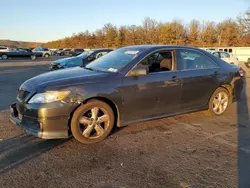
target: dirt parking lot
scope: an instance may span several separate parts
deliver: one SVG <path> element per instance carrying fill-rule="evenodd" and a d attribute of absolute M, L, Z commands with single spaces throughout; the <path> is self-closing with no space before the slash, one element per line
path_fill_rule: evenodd
<path fill-rule="evenodd" d="M 224 116 L 212 117 L 203 112 L 199 112 L 135 124 L 116 130 L 106 139 L 99 143 L 91 145 L 84 145 L 79 143 L 73 138 L 65 140 L 43 140 L 27 135 L 21 130 L 9 122 L 9 116 L 8 106 L 16 99 L 17 89 L 22 82 L 31 77 L 47 71 L 47 61 L 25 62 L 0 62 L 0 162 L 0 187 L 6 188 L 35 187 L 94 187 L 98 188 L 151 187 L 211 188 L 250 187 L 250 126 L 249 117 L 250 77 L 250 72 L 244 64 L 240 64 L 246 72 L 246 85 L 240 102 L 232 104 Z"/>

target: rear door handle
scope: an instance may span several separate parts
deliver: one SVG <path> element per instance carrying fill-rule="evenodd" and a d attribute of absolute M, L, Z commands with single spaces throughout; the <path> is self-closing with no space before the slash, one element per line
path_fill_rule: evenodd
<path fill-rule="evenodd" d="M 215 70 L 214 75 L 218 75 L 218 72 L 216 71 Z"/>

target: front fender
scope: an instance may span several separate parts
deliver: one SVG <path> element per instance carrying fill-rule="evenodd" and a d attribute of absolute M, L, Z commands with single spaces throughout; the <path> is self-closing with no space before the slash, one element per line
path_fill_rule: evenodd
<path fill-rule="evenodd" d="M 109 101 L 116 106 L 116 110 L 118 111 L 119 115 L 119 119 L 122 119 L 124 107 L 123 106 L 123 94 L 121 90 L 119 88 L 121 83 L 121 79 L 115 79 L 111 82 L 109 81 L 96 83 L 92 83 L 74 86 L 64 88 L 64 90 L 69 90 L 70 92 L 69 96 L 63 100 L 65 101 L 63 102 L 69 102 L 79 104 L 85 103 L 87 101 L 94 98 L 101 99 L 105 101 Z"/>

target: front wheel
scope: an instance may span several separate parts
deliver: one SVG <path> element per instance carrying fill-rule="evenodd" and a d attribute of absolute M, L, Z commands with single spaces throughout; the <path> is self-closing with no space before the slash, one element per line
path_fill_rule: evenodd
<path fill-rule="evenodd" d="M 98 142 L 102 140 L 107 137 L 110 133 L 114 125 L 114 114 L 112 108 L 107 104 L 101 101 L 97 100 L 91 100 L 85 104 L 81 106 L 74 112 L 71 123 L 71 131 L 73 136 L 80 142 L 85 144 L 89 144 Z"/>
<path fill-rule="evenodd" d="M 230 95 L 228 91 L 226 89 L 222 88 L 218 88 L 213 94 L 210 99 L 209 104 L 209 111 L 211 115 L 222 115 L 227 109 L 230 102 Z"/>
<path fill-rule="evenodd" d="M 4 54 L 0 57 L 4 60 L 7 60 L 8 58 L 9 57 L 5 54 Z"/>

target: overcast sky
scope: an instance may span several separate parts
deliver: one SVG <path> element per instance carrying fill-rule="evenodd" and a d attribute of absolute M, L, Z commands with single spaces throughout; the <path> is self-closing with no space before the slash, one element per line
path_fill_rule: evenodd
<path fill-rule="evenodd" d="M 33 0 L 3 0 L 1 3 L 0 39 L 8 39 L 13 40 L 45 42 L 62 38 L 85 30 L 94 31 L 103 27 L 104 24 L 109 22 L 117 26 L 124 25 L 139 25 L 145 17 L 149 17 L 158 21 L 170 21 L 174 19 L 181 19 L 184 23 L 188 23 L 191 19 L 208 20 L 218 22 L 227 18 L 231 18 L 235 19 L 240 13 L 246 11 L 250 4 L 250 0 L 121 0 L 45 0 L 41 1 Z"/>

